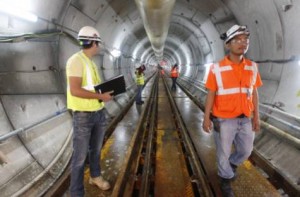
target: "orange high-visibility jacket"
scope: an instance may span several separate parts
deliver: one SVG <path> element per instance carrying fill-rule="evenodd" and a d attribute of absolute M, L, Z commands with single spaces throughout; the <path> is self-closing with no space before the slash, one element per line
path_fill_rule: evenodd
<path fill-rule="evenodd" d="M 179 77 L 179 73 L 177 68 L 172 68 L 171 71 L 171 77 L 174 78 Z"/>
<path fill-rule="evenodd" d="M 249 60 L 250 59 L 243 58 L 242 62 L 238 65 L 236 65 L 227 58 L 229 57 L 226 57 L 218 63 L 211 66 L 210 70 L 206 84 L 206 87 L 211 90 L 216 92 L 213 108 L 212 112 L 214 116 L 222 118 L 233 118 L 243 114 L 250 117 L 253 110 L 253 104 L 252 97 L 253 89 L 263 85 L 258 71 L 257 64 Z"/>

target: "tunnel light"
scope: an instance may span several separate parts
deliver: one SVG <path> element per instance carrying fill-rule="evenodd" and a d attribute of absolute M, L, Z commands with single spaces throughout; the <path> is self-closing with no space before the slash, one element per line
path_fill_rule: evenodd
<path fill-rule="evenodd" d="M 300 59 L 298 62 L 298 65 L 300 65 Z"/>
<path fill-rule="evenodd" d="M 112 56 L 116 58 L 120 56 L 121 54 L 121 52 L 119 50 L 115 49 L 114 48 L 111 52 Z"/>
<path fill-rule="evenodd" d="M 37 22 L 38 18 L 37 16 L 31 13 L 20 9 L 11 5 L 8 5 L 5 3 L 0 2 L 0 12 L 1 12 L 18 17 L 26 20 L 32 22 Z"/>

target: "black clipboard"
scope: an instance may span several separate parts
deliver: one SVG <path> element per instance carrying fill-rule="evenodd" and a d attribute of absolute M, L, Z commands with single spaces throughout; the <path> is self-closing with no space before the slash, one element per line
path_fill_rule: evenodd
<path fill-rule="evenodd" d="M 114 91 L 111 95 L 115 96 L 116 95 L 126 92 L 126 87 L 125 80 L 123 75 L 119 75 L 117 76 L 112 78 L 102 83 L 95 86 L 94 87 L 96 92 L 101 93 L 109 92 L 110 91 Z"/>

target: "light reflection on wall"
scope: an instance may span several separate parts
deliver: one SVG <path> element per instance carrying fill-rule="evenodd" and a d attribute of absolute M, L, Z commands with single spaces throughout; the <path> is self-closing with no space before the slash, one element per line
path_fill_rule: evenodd
<path fill-rule="evenodd" d="M 212 64 L 213 63 L 208 63 L 204 65 L 205 68 L 205 72 L 204 76 L 203 81 L 206 82 L 208 75 L 210 67 Z"/>
<path fill-rule="evenodd" d="M 140 54 L 144 52 L 144 50 L 145 50 L 143 46 L 148 42 L 149 42 L 149 39 L 146 37 L 145 37 L 141 40 L 139 40 L 139 41 L 136 45 L 132 53 L 132 57 L 135 59 L 140 59 L 140 57 L 141 59 Z M 140 51 L 143 50 L 143 52 Z"/>
<path fill-rule="evenodd" d="M 1 0 L 0 3 L 0 12 L 2 12 L 9 15 L 15 16 L 19 18 L 25 19 L 25 20 L 33 22 L 37 22 L 38 18 L 38 17 L 30 12 L 33 8 L 32 9 L 32 4 L 31 0 Z"/>

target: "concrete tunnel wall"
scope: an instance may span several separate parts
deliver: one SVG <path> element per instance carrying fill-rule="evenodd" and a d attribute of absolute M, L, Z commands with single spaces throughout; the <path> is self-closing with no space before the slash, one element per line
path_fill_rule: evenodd
<path fill-rule="evenodd" d="M 75 1 L 57 1 L 31 1 L 31 9 L 39 18 L 38 23 L 32 23 L 0 13 L 0 36 L 7 38 L 18 37 L 11 42 L 1 42 L 0 49 L 0 137 L 15 130 L 25 128 L 20 134 L 0 142 L 0 149 L 2 158 L 0 169 L 0 191 L 5 196 L 17 195 L 31 188 L 34 194 L 41 194 L 54 182 L 64 169 L 71 155 L 71 115 L 65 111 L 66 104 L 65 97 L 65 64 L 68 58 L 79 49 L 72 38 L 76 36 L 81 27 L 87 25 L 96 26 L 106 44 L 106 48 L 95 58 L 103 80 L 119 74 L 124 74 L 128 88 L 128 93 L 107 104 L 108 117 L 114 117 L 134 94 L 134 64 L 142 62 L 147 64 L 147 77 L 156 69 L 151 65 L 156 64 L 149 40 L 147 41 L 141 18 L 133 1 L 119 1 L 93 0 L 87 2 L 83 0 Z M 174 62 L 180 63 L 181 71 L 181 76 L 187 78 L 195 83 L 203 81 L 205 74 L 205 64 L 217 61 L 222 58 L 225 53 L 219 34 L 224 32 L 234 23 L 246 24 L 251 32 L 250 48 L 247 56 L 253 60 L 261 62 L 259 67 L 264 85 L 259 91 L 261 103 L 265 103 L 269 105 L 279 105 L 285 111 L 295 116 L 299 116 L 300 95 L 299 76 L 300 67 L 298 61 L 300 47 L 297 41 L 297 36 L 300 27 L 299 19 L 300 2 L 287 0 L 263 1 L 232 0 L 224 1 L 217 0 L 189 1 L 177 0 L 172 15 L 169 32 L 165 45 L 166 69 Z M 110 52 L 114 47 L 123 53 L 119 58 L 113 58 Z M 23 33 L 30 34 L 32 39 L 26 40 Z M 27 127 L 38 122 L 40 123 L 26 130 Z M 276 125 L 276 121 L 269 120 L 269 122 Z M 4 158 L 8 163 L 3 164 Z M 299 134 L 295 130 L 294 135 Z"/>

